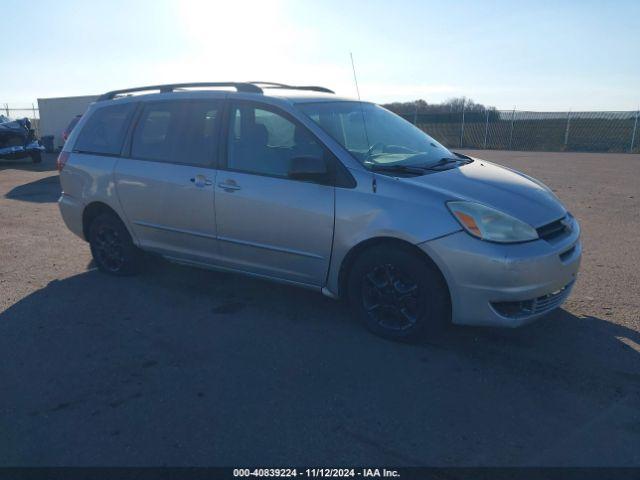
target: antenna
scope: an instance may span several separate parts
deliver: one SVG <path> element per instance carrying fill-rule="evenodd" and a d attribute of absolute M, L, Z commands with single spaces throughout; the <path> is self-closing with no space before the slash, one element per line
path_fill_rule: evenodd
<path fill-rule="evenodd" d="M 364 112 L 364 108 L 361 99 L 358 84 L 355 66 L 353 56 L 350 51 L 350 56 L 351 62 L 354 78 L 358 99 L 360 106 L 363 124 L 365 137 L 367 144 L 367 156 L 370 156 L 371 147 L 369 139 L 366 125 L 366 121 Z M 365 157 L 365 161 L 367 160 Z"/>
<path fill-rule="evenodd" d="M 350 51 L 350 56 L 353 73 L 356 90 L 357 92 L 358 100 L 361 101 L 361 99 L 359 89 L 356 72 L 354 62 L 353 56 L 351 52 Z"/>

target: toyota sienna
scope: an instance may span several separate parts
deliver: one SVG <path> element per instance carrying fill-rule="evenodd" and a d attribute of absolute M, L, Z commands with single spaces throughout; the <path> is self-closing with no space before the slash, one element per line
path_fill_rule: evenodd
<path fill-rule="evenodd" d="M 70 135 L 57 161 L 63 191 L 58 204 L 69 230 L 87 241 L 98 269 L 112 275 L 128 275 L 140 268 L 143 252 L 153 252 L 177 263 L 240 273 L 314 289 L 330 297 L 347 299 L 355 315 L 372 331 L 387 338 L 410 339 L 445 323 L 515 327 L 531 321 L 562 305 L 575 282 L 581 256 L 579 224 L 547 186 L 525 174 L 448 149 L 400 117 L 375 104 L 340 98 L 324 87 L 285 85 L 265 82 L 168 84 L 108 92 L 90 106 Z"/>

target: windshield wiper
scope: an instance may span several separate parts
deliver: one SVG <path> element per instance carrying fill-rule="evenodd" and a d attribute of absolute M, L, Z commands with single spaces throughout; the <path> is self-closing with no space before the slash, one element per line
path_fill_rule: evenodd
<path fill-rule="evenodd" d="M 424 168 L 416 166 L 397 164 L 389 164 L 389 165 L 373 163 L 367 163 L 370 169 L 374 171 L 394 173 L 404 173 L 418 175 L 423 175 L 426 173 Z"/>
<path fill-rule="evenodd" d="M 452 158 L 444 157 L 438 161 L 433 164 L 423 167 L 430 170 L 438 170 L 442 167 L 448 165 L 452 163 L 458 163 L 467 164 L 472 162 L 473 160 L 467 157 L 465 158 Z"/>
<path fill-rule="evenodd" d="M 473 161 L 474 160 L 470 157 L 461 153 L 453 151 L 452 153 L 461 159 L 465 161 L 465 164 L 472 163 Z"/>
<path fill-rule="evenodd" d="M 424 168 L 428 168 L 431 169 L 447 165 L 451 163 L 456 163 L 462 161 L 459 159 L 453 158 L 449 158 L 445 157 L 434 163 Z"/>

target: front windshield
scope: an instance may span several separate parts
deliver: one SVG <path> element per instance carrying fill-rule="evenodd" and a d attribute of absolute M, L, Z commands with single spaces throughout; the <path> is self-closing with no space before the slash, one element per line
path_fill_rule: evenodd
<path fill-rule="evenodd" d="M 375 104 L 353 101 L 338 101 L 334 102 L 303 103 L 297 105 L 302 111 L 351 153 L 355 158 L 368 167 L 388 165 L 418 166 L 420 167 L 433 165 L 445 158 L 456 158 L 451 152 L 435 140 L 402 118 Z"/>

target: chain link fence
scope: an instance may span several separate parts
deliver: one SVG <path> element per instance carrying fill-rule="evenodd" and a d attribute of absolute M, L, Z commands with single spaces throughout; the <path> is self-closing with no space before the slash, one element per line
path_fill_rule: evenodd
<path fill-rule="evenodd" d="M 486 111 L 434 113 L 400 113 L 404 118 L 413 123 L 449 148 L 493 149 L 531 151 L 615 152 L 622 153 L 640 153 L 640 111 L 564 112 L 538 112 L 511 110 L 486 110 Z M 36 133 L 39 137 L 39 113 L 36 105 L 15 107 L 4 103 L 0 108 L 0 114 L 10 118 L 29 118 Z"/>
<path fill-rule="evenodd" d="M 447 147 L 455 148 L 500 149 L 509 150 L 640 153 L 640 138 L 639 112 L 537 112 L 510 110 L 485 110 L 485 111 L 418 114 L 414 113 L 400 113 L 404 118 L 413 123 Z"/>

